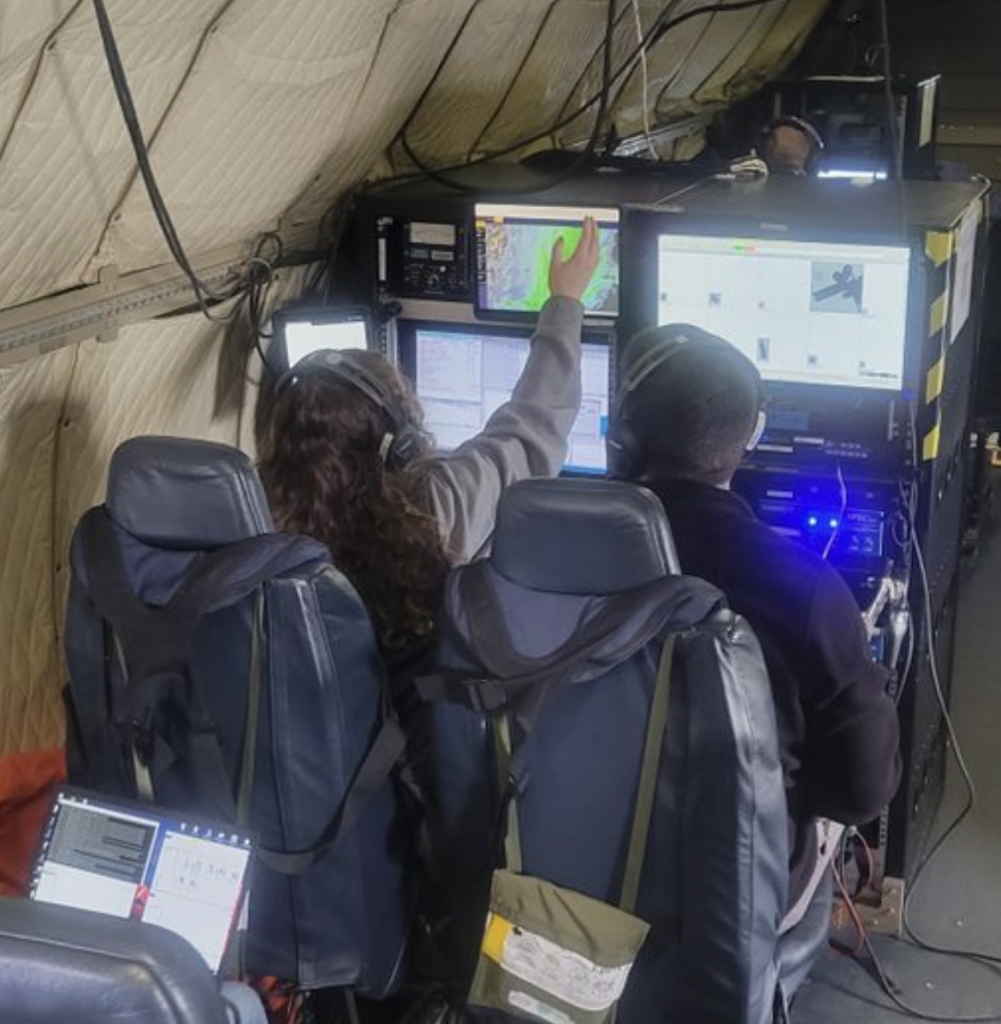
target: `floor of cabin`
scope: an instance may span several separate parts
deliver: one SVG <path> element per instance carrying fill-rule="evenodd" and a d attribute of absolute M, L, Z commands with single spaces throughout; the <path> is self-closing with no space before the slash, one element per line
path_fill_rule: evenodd
<path fill-rule="evenodd" d="M 976 807 L 923 873 L 912 900 L 909 919 L 916 933 L 928 943 L 977 951 L 1001 957 L 1001 675 L 1001 524 L 996 510 L 980 535 L 978 551 L 966 567 L 960 600 L 952 695 L 952 712 L 957 735 L 977 791 Z M 937 1022 L 990 1018 L 1001 1022 L 1001 967 L 932 954 L 905 941 L 876 936 L 872 943 L 899 998 L 926 1016 L 919 1019 Z M 900 1023 L 907 1019 L 883 992 L 878 982 L 861 964 L 830 949 L 823 954 L 792 1008 L 792 1024 Z M 950 759 L 946 791 L 939 817 L 939 830 L 952 821 L 965 802 L 966 790 L 954 761 Z"/>

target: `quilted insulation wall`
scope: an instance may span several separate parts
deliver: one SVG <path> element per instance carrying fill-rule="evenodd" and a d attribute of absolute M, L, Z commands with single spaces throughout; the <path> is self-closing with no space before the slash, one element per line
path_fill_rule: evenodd
<path fill-rule="evenodd" d="M 106 0 L 161 188 L 189 255 L 247 242 L 263 231 L 319 222 L 325 210 L 368 176 L 409 169 L 395 139 L 404 125 L 414 150 L 438 166 L 499 149 L 548 126 L 596 90 L 608 0 L 123 0 Z M 108 458 L 117 442 L 141 432 L 177 433 L 248 444 L 254 370 L 245 368 L 247 345 L 197 316 L 127 325 L 112 342 L 83 341 L 19 362 L 17 351 L 1 351 L 0 432 L 0 754 L 61 741 L 60 636 L 68 541 L 75 518 L 103 495 Z M 4 0 L 0 5 L 0 312 L 13 306 L 42 313 L 56 293 L 169 261 L 153 219 L 112 89 L 90 0 Z M 776 0 L 762 7 L 694 17 L 648 52 L 646 94 L 638 69 L 615 97 L 611 113 L 620 136 L 640 130 L 645 107 L 654 126 L 726 102 L 758 87 L 793 57 L 826 5 L 826 0 Z M 624 61 L 638 40 L 636 18 L 645 27 L 666 11 L 672 18 L 698 6 L 697 0 L 618 0 L 613 63 Z M 588 136 L 591 123 L 583 117 L 545 141 L 559 146 Z"/>

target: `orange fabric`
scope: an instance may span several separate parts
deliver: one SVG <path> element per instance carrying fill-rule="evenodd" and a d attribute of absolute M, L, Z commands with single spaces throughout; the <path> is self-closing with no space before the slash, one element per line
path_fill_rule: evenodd
<path fill-rule="evenodd" d="M 50 804 L 55 786 L 66 779 L 65 755 L 61 748 L 8 755 L 0 759 L 0 895 L 22 895 L 26 893 L 32 861 Z"/>
<path fill-rule="evenodd" d="M 245 979 L 257 992 L 265 1006 L 266 1013 L 269 1024 L 300 1024 L 303 1005 L 303 994 L 295 990 L 291 983 L 284 982 L 274 977 L 249 978 Z"/>

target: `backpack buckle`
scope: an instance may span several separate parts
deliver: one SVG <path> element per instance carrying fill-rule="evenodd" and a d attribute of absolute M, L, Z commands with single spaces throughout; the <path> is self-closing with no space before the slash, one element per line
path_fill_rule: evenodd
<path fill-rule="evenodd" d="M 506 705 L 507 697 L 503 687 L 497 680 L 491 679 L 470 680 L 464 684 L 463 688 L 466 699 L 470 707 L 479 714 L 489 714 Z"/>

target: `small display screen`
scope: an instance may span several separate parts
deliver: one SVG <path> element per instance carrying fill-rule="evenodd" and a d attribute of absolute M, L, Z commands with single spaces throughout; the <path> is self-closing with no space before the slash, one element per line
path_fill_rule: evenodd
<path fill-rule="evenodd" d="M 401 342 L 401 354 L 405 368 L 411 373 L 425 416 L 425 426 L 433 434 L 439 451 L 450 452 L 478 433 L 498 407 L 508 400 L 529 356 L 530 338 L 516 330 L 495 332 L 459 325 L 426 325 L 418 325 Z M 582 404 L 570 436 L 565 471 L 603 475 L 606 467 L 605 441 L 609 412 L 610 350 L 605 341 L 585 340 L 582 346 Z"/>
<path fill-rule="evenodd" d="M 765 381 L 900 391 L 903 387 L 911 253 L 907 246 L 663 234 L 658 239 L 657 324 L 690 323 L 729 340 L 754 362 Z"/>
<path fill-rule="evenodd" d="M 314 351 L 325 350 L 367 349 L 369 342 L 369 322 L 365 312 L 324 309 L 312 310 L 283 310 L 275 313 L 275 329 L 282 347 L 286 362 L 285 369 L 290 368 Z"/>
<path fill-rule="evenodd" d="M 549 271 L 553 246 L 563 236 L 565 257 L 569 258 L 576 248 L 585 216 L 593 216 L 598 226 L 600 253 L 598 266 L 591 282 L 582 296 L 582 302 L 588 315 L 615 318 L 619 311 L 619 211 L 612 208 L 477 203 L 475 207 L 477 278 L 477 309 L 483 313 L 500 314 L 530 314 L 538 311 L 549 296 Z"/>

